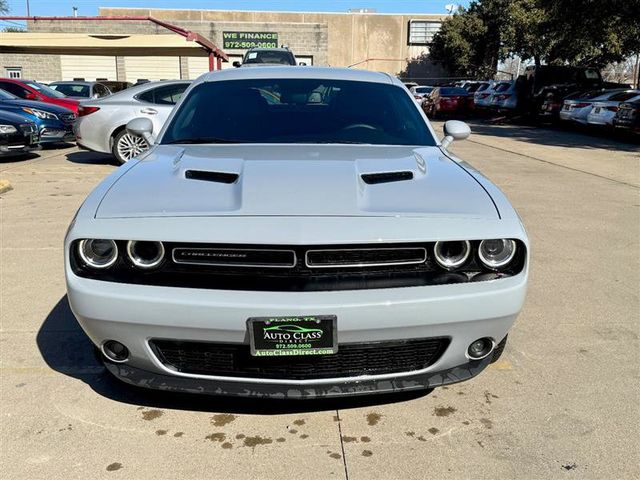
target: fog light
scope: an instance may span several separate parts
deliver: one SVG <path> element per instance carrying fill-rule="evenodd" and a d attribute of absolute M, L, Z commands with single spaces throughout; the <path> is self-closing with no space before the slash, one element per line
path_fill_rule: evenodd
<path fill-rule="evenodd" d="M 493 341 L 489 338 L 482 338 L 472 342 L 468 348 L 467 354 L 470 358 L 474 360 L 479 360 L 486 357 L 492 352 L 494 345 Z"/>
<path fill-rule="evenodd" d="M 127 244 L 127 253 L 129 258 L 133 264 L 140 268 L 148 269 L 156 267 L 163 261 L 165 252 L 163 244 L 157 241 L 129 241 Z"/>
<path fill-rule="evenodd" d="M 127 361 L 129 357 L 129 351 L 127 347 L 121 343 L 113 340 L 107 340 L 102 346 L 102 352 L 106 357 L 114 362 L 118 363 L 122 363 Z"/>

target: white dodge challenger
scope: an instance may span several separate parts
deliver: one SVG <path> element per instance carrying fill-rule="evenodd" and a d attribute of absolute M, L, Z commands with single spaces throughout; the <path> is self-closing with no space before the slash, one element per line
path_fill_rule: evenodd
<path fill-rule="evenodd" d="M 69 303 L 82 328 L 101 351 L 105 365 L 120 380 L 140 387 L 211 394 L 302 398 L 425 389 L 471 379 L 501 355 L 509 331 L 524 302 L 528 272 L 528 238 L 519 216 L 500 190 L 478 172 L 446 150 L 452 140 L 467 138 L 470 129 L 462 122 L 448 121 L 441 142 L 401 81 L 386 74 L 346 69 L 278 67 L 216 71 L 198 78 L 185 93 L 161 131 L 155 133 L 149 119 L 135 119 L 128 124 L 129 133 L 145 137 L 152 148 L 112 173 L 89 195 L 74 218 L 65 241 L 65 268 Z"/>

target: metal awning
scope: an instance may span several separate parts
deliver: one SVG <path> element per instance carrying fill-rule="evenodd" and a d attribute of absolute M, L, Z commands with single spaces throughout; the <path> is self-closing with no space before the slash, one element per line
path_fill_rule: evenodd
<path fill-rule="evenodd" d="M 122 35 L 87 34 L 67 33 L 25 33 L 0 33 L 0 50 L 6 53 L 41 54 L 77 54 L 123 56 L 147 56 L 160 55 L 167 56 L 171 55 L 182 56 L 208 56 L 209 52 L 199 44 L 188 40 L 178 35 L 146 35 L 142 34 Z"/>

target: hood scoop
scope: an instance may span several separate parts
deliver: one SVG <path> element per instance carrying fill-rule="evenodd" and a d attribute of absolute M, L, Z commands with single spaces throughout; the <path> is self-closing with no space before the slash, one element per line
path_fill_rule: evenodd
<path fill-rule="evenodd" d="M 403 181 L 412 180 L 414 176 L 412 171 L 396 171 L 394 172 L 390 172 L 372 173 L 362 174 L 361 177 L 365 183 L 370 185 Z"/>
<path fill-rule="evenodd" d="M 235 173 L 219 172 L 214 171 L 192 170 L 185 170 L 185 178 L 188 179 L 198 180 L 211 182 L 227 184 L 231 184 L 235 183 L 239 179 L 239 175 Z"/>

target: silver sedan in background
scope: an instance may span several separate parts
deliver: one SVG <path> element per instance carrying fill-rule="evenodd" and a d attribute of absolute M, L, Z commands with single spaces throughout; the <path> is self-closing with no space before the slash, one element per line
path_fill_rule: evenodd
<path fill-rule="evenodd" d="M 109 88 L 100 82 L 84 81 L 57 81 L 49 84 L 50 88 L 63 94 L 67 97 L 79 100 L 95 99 L 105 97 L 112 94 Z"/>
<path fill-rule="evenodd" d="M 88 100 L 81 103 L 74 129 L 79 146 L 93 151 L 113 154 L 117 161 L 122 164 L 135 157 L 149 148 L 148 142 L 143 138 L 127 132 L 125 126 L 132 118 L 145 117 L 152 121 L 154 132 L 159 132 L 175 105 L 189 85 L 189 80 L 174 81 L 150 82 L 130 88 L 101 99 Z"/>
<path fill-rule="evenodd" d="M 594 102 L 590 111 L 587 116 L 587 121 L 589 125 L 605 127 L 606 126 L 611 127 L 613 124 L 613 120 L 621 102 L 632 102 L 640 100 L 640 90 L 625 90 L 625 91 L 617 94 L 611 97 L 606 100 Z"/>
<path fill-rule="evenodd" d="M 571 121 L 583 124 L 587 124 L 587 117 L 591 110 L 594 102 L 601 101 L 605 101 L 623 91 L 624 90 L 619 89 L 615 90 L 605 91 L 598 90 L 586 92 L 577 98 L 569 99 L 564 99 L 563 106 L 559 114 L 561 120 L 566 121 Z"/>

